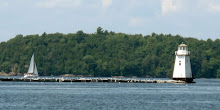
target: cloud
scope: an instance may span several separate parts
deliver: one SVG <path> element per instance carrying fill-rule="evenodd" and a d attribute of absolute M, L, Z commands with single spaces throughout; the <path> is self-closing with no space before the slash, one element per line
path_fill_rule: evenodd
<path fill-rule="evenodd" d="M 208 10 L 213 13 L 219 13 L 220 11 L 220 3 L 209 3 L 208 6 Z"/>
<path fill-rule="evenodd" d="M 129 26 L 140 26 L 145 24 L 146 20 L 147 19 L 141 18 L 131 18 L 129 22 Z"/>
<path fill-rule="evenodd" d="M 4 8 L 9 6 L 8 2 L 0 2 L 0 8 Z"/>
<path fill-rule="evenodd" d="M 81 0 L 45 0 L 40 2 L 39 3 L 38 1 L 37 6 L 45 8 L 53 8 L 57 7 L 66 8 L 72 8 L 77 7 L 81 4 Z"/>
<path fill-rule="evenodd" d="M 198 1 L 198 7 L 201 11 L 201 9 L 207 12 L 214 14 L 220 13 L 220 1 L 218 0 L 202 0 Z"/>
<path fill-rule="evenodd" d="M 112 0 L 101 0 L 102 6 L 102 8 L 107 8 L 111 6 L 112 4 Z"/>
<path fill-rule="evenodd" d="M 171 12 L 176 12 L 177 10 L 177 6 L 174 2 L 174 0 L 161 0 L 161 3 L 162 15 L 165 15 Z"/>

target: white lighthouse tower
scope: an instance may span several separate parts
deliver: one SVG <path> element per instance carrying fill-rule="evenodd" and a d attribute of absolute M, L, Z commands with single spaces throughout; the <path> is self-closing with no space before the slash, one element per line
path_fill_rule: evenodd
<path fill-rule="evenodd" d="M 188 49 L 187 45 L 186 45 L 183 43 L 178 46 L 178 51 L 175 51 L 175 55 L 176 55 L 174 68 L 173 75 L 172 79 L 175 80 L 182 80 L 186 82 L 193 82 L 193 78 L 194 79 L 192 75 L 191 67 L 190 58 L 190 51 L 188 51 Z"/>

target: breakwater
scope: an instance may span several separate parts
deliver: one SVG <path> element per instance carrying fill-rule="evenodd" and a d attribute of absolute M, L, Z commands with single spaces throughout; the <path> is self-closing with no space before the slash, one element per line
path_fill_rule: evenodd
<path fill-rule="evenodd" d="M 20 82 L 18 81 L 27 82 L 102 82 L 119 83 L 186 83 L 185 81 L 177 80 L 161 80 L 143 79 L 127 78 L 25 78 L 21 77 L 23 78 L 0 78 L 0 81 L 9 81 Z"/>

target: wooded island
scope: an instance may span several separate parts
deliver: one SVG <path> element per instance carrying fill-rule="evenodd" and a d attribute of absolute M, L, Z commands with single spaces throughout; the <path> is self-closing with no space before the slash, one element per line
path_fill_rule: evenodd
<path fill-rule="evenodd" d="M 174 52 L 177 50 L 177 46 L 182 42 L 188 45 L 191 52 L 191 64 L 193 76 L 197 78 L 220 78 L 220 70 L 219 66 L 220 62 L 220 39 L 212 40 L 211 39 L 205 40 L 199 40 L 195 38 L 187 37 L 189 38 L 182 37 L 178 35 L 174 35 L 168 34 L 168 35 L 152 33 L 153 34 L 144 36 L 140 34 L 133 35 L 121 33 L 110 32 L 99 27 L 95 33 L 88 34 L 81 31 L 74 33 L 65 34 L 59 33 L 52 33 L 48 34 L 45 32 L 41 35 L 28 35 L 24 36 L 20 34 L 6 42 L 0 42 L 0 67 L 1 73 L 9 73 L 22 74 L 27 72 L 31 55 L 34 53 L 37 64 L 38 71 L 40 76 L 51 76 L 49 75 L 57 76 L 65 74 L 88 76 L 101 77 L 122 76 L 129 77 L 133 76 L 142 77 L 154 77 L 163 78 L 168 77 L 169 79 L 172 75 L 174 64 L 175 56 Z"/>

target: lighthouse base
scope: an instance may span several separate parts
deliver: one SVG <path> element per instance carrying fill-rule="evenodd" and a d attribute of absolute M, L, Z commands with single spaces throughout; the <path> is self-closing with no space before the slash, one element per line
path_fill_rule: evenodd
<path fill-rule="evenodd" d="M 192 80 L 196 78 L 172 78 L 172 80 L 178 80 L 185 81 L 187 83 L 194 83 L 196 82 L 192 82 L 194 81 Z"/>

